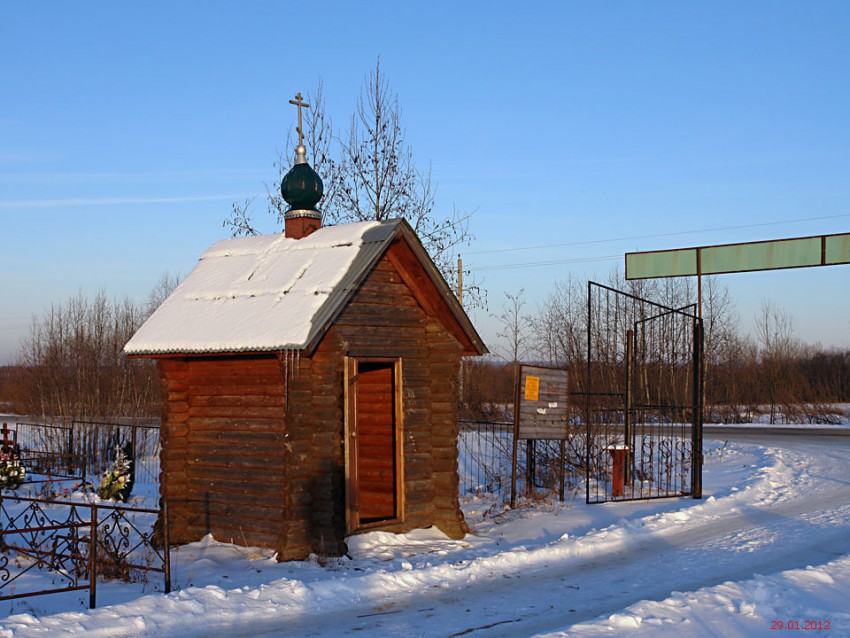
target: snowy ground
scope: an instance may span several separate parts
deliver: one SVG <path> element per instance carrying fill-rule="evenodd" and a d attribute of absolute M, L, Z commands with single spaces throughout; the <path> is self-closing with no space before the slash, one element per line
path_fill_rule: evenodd
<path fill-rule="evenodd" d="M 462 541 L 450 541 L 433 529 L 400 536 L 377 532 L 350 538 L 351 557 L 328 562 L 277 563 L 269 551 L 239 548 L 209 539 L 172 551 L 175 592 L 168 595 L 151 593 L 152 585 L 100 584 L 97 610 L 86 611 L 82 595 L 60 594 L 1 603 L 0 637 L 13 636 L 343 636 L 748 636 L 793 634 L 850 636 L 850 442 L 850 438 L 819 434 L 806 438 L 782 436 L 766 444 L 707 441 L 703 500 L 677 499 L 586 506 L 580 496 L 564 504 L 544 499 L 508 511 L 491 500 L 471 499 L 463 505 L 474 532 Z"/>

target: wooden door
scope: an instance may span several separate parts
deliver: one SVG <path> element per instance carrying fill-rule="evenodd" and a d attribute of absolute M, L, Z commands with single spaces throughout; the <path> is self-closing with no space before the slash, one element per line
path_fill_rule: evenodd
<path fill-rule="evenodd" d="M 347 471 L 348 489 L 347 513 L 349 532 L 401 519 L 401 412 L 399 408 L 399 363 L 393 360 L 350 359 L 348 367 Z"/>

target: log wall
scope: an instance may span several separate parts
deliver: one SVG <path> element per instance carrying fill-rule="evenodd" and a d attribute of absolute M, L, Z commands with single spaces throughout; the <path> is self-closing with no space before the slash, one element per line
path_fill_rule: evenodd
<path fill-rule="evenodd" d="M 284 505 L 280 488 L 284 479 L 285 436 L 284 432 L 285 390 L 277 357 L 266 357 L 160 360 L 160 370 L 165 400 L 162 418 L 161 493 L 169 502 L 170 535 L 173 543 L 180 544 L 197 540 L 210 533 L 223 542 L 274 547 L 278 538 Z"/>
<path fill-rule="evenodd" d="M 402 362 L 402 394 L 404 422 L 404 511 L 402 520 L 379 528 L 397 533 L 434 525 L 452 538 L 461 538 L 468 530 L 458 503 L 457 445 L 458 427 L 456 383 L 462 346 L 439 322 L 426 314 L 392 262 L 386 258 L 377 265 L 320 344 L 311 360 L 302 358 L 300 374 L 290 380 L 290 400 L 287 416 L 287 433 L 294 450 L 302 451 L 293 462 L 305 471 L 293 473 L 285 491 L 295 513 L 277 548 L 282 559 L 302 558 L 311 552 L 343 553 L 345 532 L 344 435 L 344 403 L 343 370 L 345 356 L 401 358 Z M 318 421 L 333 426 L 318 428 Z"/>
<path fill-rule="evenodd" d="M 276 355 L 161 359 L 159 365 L 164 400 L 162 419 L 162 495 L 168 499 L 171 542 L 179 544 L 195 541 L 210 533 L 221 541 L 275 548 L 280 560 L 303 559 L 311 553 L 328 556 L 345 554 L 344 356 L 401 358 L 402 366 L 404 449 L 404 510 L 402 520 L 381 529 L 398 532 L 435 525 L 455 539 L 468 532 L 458 501 L 457 448 L 457 376 L 462 347 L 453 335 L 425 311 L 407 284 L 398 263 L 386 257 L 374 268 L 310 358 L 303 355 L 295 368 L 287 371 Z"/>

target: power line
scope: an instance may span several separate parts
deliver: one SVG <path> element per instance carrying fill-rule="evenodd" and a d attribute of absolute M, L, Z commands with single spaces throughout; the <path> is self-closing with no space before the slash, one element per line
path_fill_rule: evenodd
<path fill-rule="evenodd" d="M 544 266 L 569 264 L 604 261 L 616 259 L 622 259 L 624 255 L 618 254 L 616 255 L 610 255 L 594 257 L 554 260 L 550 261 L 530 262 L 490 266 L 474 267 L 475 272 L 494 270 L 499 270 L 539 266 Z"/>
<path fill-rule="evenodd" d="M 743 229 L 802 222 L 824 220 L 850 217 L 850 213 L 835 215 L 770 222 L 696 230 L 632 236 L 576 242 L 496 249 L 466 252 L 465 255 L 474 255 L 532 250 L 561 247 L 607 243 L 640 239 L 645 239 L 722 231 Z M 501 266 L 485 267 L 489 269 L 501 268 Z M 597 260 L 603 258 L 592 258 Z"/>

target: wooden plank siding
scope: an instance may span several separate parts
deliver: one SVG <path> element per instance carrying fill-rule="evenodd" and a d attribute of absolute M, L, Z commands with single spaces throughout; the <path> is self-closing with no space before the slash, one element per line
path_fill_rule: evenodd
<path fill-rule="evenodd" d="M 280 560 L 305 559 L 309 554 L 340 555 L 346 552 L 345 418 L 344 357 L 399 359 L 402 365 L 401 400 L 403 408 L 403 513 L 382 529 L 398 532 L 435 525 L 452 538 L 462 537 L 468 530 L 458 503 L 457 448 L 457 376 L 462 347 L 458 339 L 422 307 L 441 307 L 421 278 L 401 270 L 413 268 L 407 254 L 383 257 L 359 287 L 310 357 L 303 355 L 288 372 L 276 354 L 160 358 L 159 365 L 164 400 L 162 416 L 162 495 L 168 499 L 171 541 L 176 544 L 196 541 L 208 533 L 223 541 L 274 548 Z M 376 447 L 390 445 L 379 432 L 370 434 Z M 377 462 L 368 480 L 384 481 Z M 430 295 L 423 305 L 421 294 Z M 410 288 L 413 281 L 421 290 Z"/>
<path fill-rule="evenodd" d="M 160 360 L 160 373 L 168 393 L 162 421 L 162 494 L 169 502 L 170 536 L 174 543 L 192 542 L 211 532 L 218 540 L 254 545 L 275 546 L 284 509 L 279 489 L 283 481 L 285 392 L 277 357 L 267 355 L 238 358 L 211 357 Z"/>

